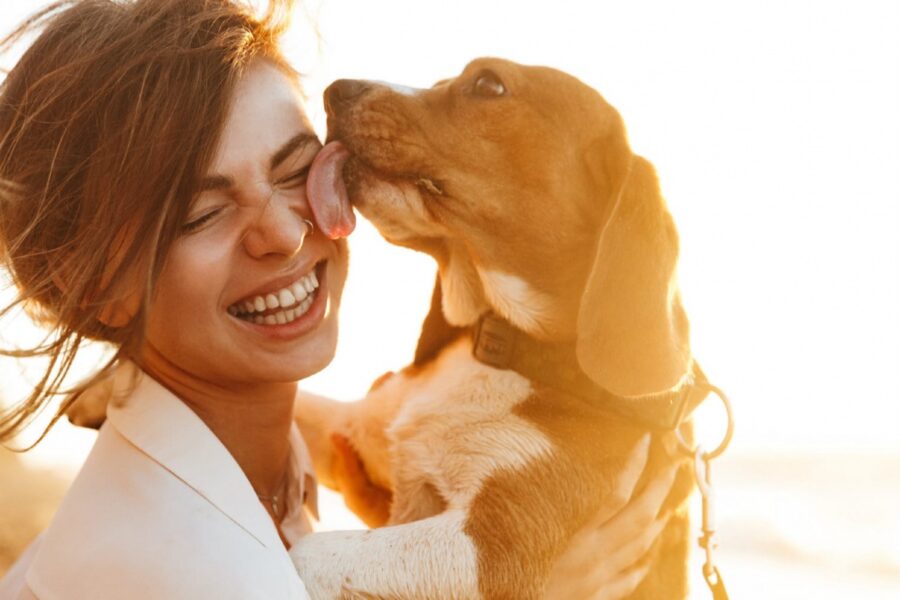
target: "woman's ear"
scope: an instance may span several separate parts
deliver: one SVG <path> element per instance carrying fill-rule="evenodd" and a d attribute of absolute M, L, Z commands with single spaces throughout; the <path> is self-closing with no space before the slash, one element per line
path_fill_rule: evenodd
<path fill-rule="evenodd" d="M 105 290 L 105 295 L 109 297 L 100 308 L 97 314 L 97 320 L 106 327 L 114 329 L 126 327 L 137 314 L 140 308 L 141 295 L 137 290 L 134 273 L 129 273 L 115 288 Z M 86 307 L 88 303 L 96 302 L 100 292 L 96 291 L 87 293 L 82 303 L 82 308 Z M 54 277 L 55 282 L 62 292 L 67 292 L 66 288 L 60 286 Z"/>
<path fill-rule="evenodd" d="M 85 310 L 88 305 L 97 302 L 101 294 L 109 297 L 97 314 L 97 319 L 101 324 L 114 329 L 126 326 L 138 313 L 141 303 L 141 296 L 138 283 L 140 269 L 134 266 L 119 274 L 118 283 L 113 281 L 126 257 L 127 248 L 125 244 L 133 238 L 132 226 L 127 226 L 114 237 L 99 285 L 84 293 L 80 302 L 80 307 Z M 73 273 L 65 265 L 51 271 L 50 278 L 54 285 L 65 295 L 73 292 L 79 286 L 71 284 Z"/>
<path fill-rule="evenodd" d="M 121 328 L 129 324 L 137 313 L 140 302 L 138 293 L 130 293 L 124 298 L 118 298 L 105 305 L 100 311 L 98 315 L 98 320 L 104 325 L 110 328 Z"/>
<path fill-rule="evenodd" d="M 98 314 L 98 321 L 110 328 L 121 328 L 129 324 L 138 313 L 142 300 L 140 274 L 144 269 L 141 262 L 129 258 L 129 252 L 134 250 L 128 246 L 134 240 L 133 224 L 129 224 L 116 235 L 111 246 L 110 255 L 100 283 L 100 289 L 108 299 Z"/>
<path fill-rule="evenodd" d="M 674 224 L 661 195 L 655 171 L 649 162 L 627 150 L 627 161 L 618 156 L 610 156 L 603 161 L 604 179 L 620 184 L 607 186 L 607 202 L 612 204 L 599 238 L 593 264 L 580 302 L 576 350 L 580 366 L 597 384 L 618 395 L 635 397 L 671 389 L 683 383 L 691 368 L 688 321 L 681 304 L 675 278 L 678 249 L 678 239 Z"/>
<path fill-rule="evenodd" d="M 128 285 L 128 291 L 121 292 L 112 291 L 110 299 L 101 307 L 97 314 L 97 321 L 109 328 L 121 328 L 129 324 L 139 311 L 141 300 L 141 296 L 134 285 Z M 54 273 L 53 278 L 54 284 L 64 293 L 68 292 L 68 288 L 64 279 Z M 89 303 L 94 302 L 96 293 L 88 293 L 81 303 L 81 307 L 85 308 Z"/>

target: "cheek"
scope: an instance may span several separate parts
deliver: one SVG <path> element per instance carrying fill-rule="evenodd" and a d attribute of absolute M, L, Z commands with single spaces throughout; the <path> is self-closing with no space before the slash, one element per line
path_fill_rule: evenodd
<path fill-rule="evenodd" d="M 193 327 L 201 326 L 205 319 L 215 315 L 218 306 L 219 292 L 223 285 L 226 261 L 216 249 L 203 244 L 183 244 L 177 242 L 159 278 L 150 307 L 150 319 L 151 327 L 170 328 L 176 323 L 186 323 Z"/>

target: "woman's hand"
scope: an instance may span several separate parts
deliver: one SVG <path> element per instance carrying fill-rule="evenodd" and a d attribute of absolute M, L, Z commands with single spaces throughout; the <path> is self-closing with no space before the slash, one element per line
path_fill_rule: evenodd
<path fill-rule="evenodd" d="M 612 517 L 608 509 L 603 510 L 574 536 L 566 550 L 554 566 L 545 595 L 546 600 L 580 599 L 589 600 L 617 600 L 625 597 L 634 591 L 646 575 L 649 565 L 643 560 L 651 546 L 667 523 L 669 515 L 659 515 L 660 510 L 672 487 L 677 469 L 677 464 L 656 476 L 638 496 L 631 499 Z M 641 473 L 646 462 L 648 445 L 642 443 L 633 453 L 627 469 L 626 479 L 633 475 L 636 466 Z"/>
<path fill-rule="evenodd" d="M 381 487 L 371 481 L 358 454 L 345 437 L 335 433 L 331 438 L 335 453 L 332 469 L 332 476 L 348 508 L 358 516 L 368 527 L 373 528 L 385 525 L 389 519 L 392 496 L 391 491 Z"/>

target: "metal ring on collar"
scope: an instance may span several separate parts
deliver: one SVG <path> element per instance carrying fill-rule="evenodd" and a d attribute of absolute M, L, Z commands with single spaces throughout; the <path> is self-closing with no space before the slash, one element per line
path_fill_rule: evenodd
<path fill-rule="evenodd" d="M 706 452 L 702 453 L 702 458 L 706 460 L 711 460 L 721 455 L 726 449 L 730 443 L 733 435 L 734 427 L 734 422 L 731 404 L 725 393 L 719 388 L 707 382 L 698 385 L 706 388 L 720 399 L 725 409 L 727 418 L 727 426 L 726 431 L 722 440 L 716 448 L 710 452 Z M 676 428 L 675 433 L 681 449 L 689 455 L 694 456 L 700 446 L 698 445 L 692 448 L 686 442 L 681 432 L 680 428 Z"/>

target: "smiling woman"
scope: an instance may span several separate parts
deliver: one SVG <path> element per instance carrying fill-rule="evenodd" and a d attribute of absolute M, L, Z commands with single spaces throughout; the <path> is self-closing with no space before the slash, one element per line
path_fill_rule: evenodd
<path fill-rule="evenodd" d="M 171 368 L 171 357 L 177 358 L 178 368 L 227 389 L 239 389 L 248 382 L 263 380 L 294 382 L 326 366 L 334 353 L 336 338 L 336 309 L 346 272 L 346 255 L 342 244 L 315 234 L 306 195 L 306 173 L 320 145 L 303 113 L 296 84 L 279 68 L 265 61 L 251 64 L 238 82 L 217 148 L 186 217 L 181 236 L 172 246 L 168 261 L 159 278 L 148 311 L 147 340 L 141 365 L 150 373 Z M 168 387 L 179 392 L 178 383 Z"/>
<path fill-rule="evenodd" d="M 219 132 L 226 119 L 231 92 L 240 75 L 255 56 L 263 57 L 285 74 L 291 72 L 276 50 L 275 39 L 286 24 L 272 12 L 268 21 L 256 23 L 249 14 L 227 6 L 212 6 L 200 14 L 191 3 L 172 2 L 137 3 L 128 13 L 112 4 L 88 3 L 59 3 L 36 15 L 5 41 L 7 47 L 44 24 L 50 23 L 3 83 L 3 103 L 0 109 L 0 175 L 3 185 L 0 208 L 0 232 L 6 264 L 21 295 L 4 313 L 21 304 L 34 318 L 56 329 L 54 338 L 22 354 L 53 356 L 50 367 L 31 396 L 0 418 L 0 437 L 5 439 L 28 423 L 32 415 L 57 392 L 83 340 L 100 339 L 121 348 L 109 364 L 124 356 L 136 356 L 142 343 L 150 293 L 171 248 L 181 241 L 193 194 L 213 157 Z M 294 108 L 294 128 L 311 133 Z M 87 27 L 83 35 L 72 35 L 72 31 Z M 31 75 L 37 72 L 47 74 L 36 81 Z"/>
<path fill-rule="evenodd" d="M 116 352 L 97 376 L 120 364 L 115 386 L 120 400 L 49 529 L 27 553 L 0 590 L 42 597 L 242 596 L 306 597 L 284 547 L 311 530 L 303 500 L 312 483 L 305 448 L 290 420 L 297 381 L 325 366 L 332 359 L 337 334 L 336 313 L 346 273 L 346 244 L 314 232 L 305 192 L 306 172 L 320 146 L 303 111 L 297 78 L 276 47 L 291 4 L 274 1 L 262 19 L 241 3 L 194 0 L 141 0 L 131 3 L 62 1 L 33 17 L 3 42 L 6 48 L 33 31 L 43 29 L 2 84 L 0 95 L 0 232 L 4 262 L 20 295 L 2 313 L 20 306 L 51 332 L 50 340 L 14 354 L 49 358 L 47 370 L 31 395 L 0 416 L 0 440 L 8 440 L 63 388 L 67 372 L 87 339 L 107 342 Z M 146 589 L 139 574 L 152 574 L 152 590 Z"/>

